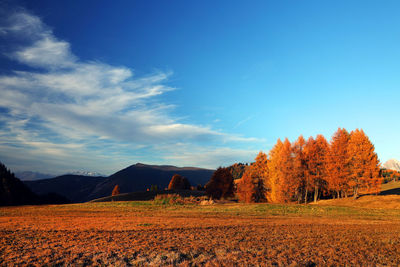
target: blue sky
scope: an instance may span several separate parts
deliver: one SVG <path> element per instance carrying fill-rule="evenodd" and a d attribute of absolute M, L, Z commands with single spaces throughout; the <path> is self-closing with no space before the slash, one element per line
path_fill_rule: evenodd
<path fill-rule="evenodd" d="M 288 137 L 292 141 L 302 134 L 306 137 L 322 133 L 329 139 L 339 126 L 351 130 L 362 127 L 374 144 L 382 162 L 392 158 L 400 159 L 399 125 L 400 69 L 400 3 L 395 1 L 110 1 L 7 1 L 0 5 L 0 160 L 15 171 L 29 170 L 53 173 L 61 173 L 73 170 L 90 170 L 108 174 L 137 162 L 213 168 L 234 163 L 251 161 L 259 150 L 269 151 L 278 138 Z"/>

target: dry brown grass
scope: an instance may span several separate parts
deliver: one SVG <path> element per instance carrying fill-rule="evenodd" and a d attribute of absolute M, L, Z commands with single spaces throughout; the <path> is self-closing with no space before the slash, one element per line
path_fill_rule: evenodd
<path fill-rule="evenodd" d="M 135 265 L 181 265 L 185 266 L 196 265 L 216 266 L 221 265 L 277 265 L 281 266 L 296 265 L 398 265 L 400 261 L 400 210 L 324 206 L 249 204 L 217 204 L 208 206 L 186 205 L 156 205 L 152 202 L 116 202 L 114 203 L 97 203 L 74 205 L 13 207 L 0 209 L 0 265 L 104 265 L 124 266 Z"/>

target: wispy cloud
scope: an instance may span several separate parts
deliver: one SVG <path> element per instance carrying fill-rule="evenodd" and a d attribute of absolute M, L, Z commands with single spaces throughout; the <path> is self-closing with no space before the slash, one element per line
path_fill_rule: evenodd
<path fill-rule="evenodd" d="M 233 128 L 235 129 L 242 125 L 243 124 L 251 120 L 256 116 L 253 115 L 251 115 L 237 122 Z"/>
<path fill-rule="evenodd" d="M 81 158 L 82 165 L 103 155 L 114 154 L 115 150 L 111 148 L 107 150 L 98 148 L 109 142 L 115 146 L 124 145 L 136 150 L 138 146 L 144 146 L 148 149 L 143 152 L 143 159 L 155 151 L 154 144 L 166 146 L 167 151 L 159 154 L 162 160 L 178 160 L 183 163 L 187 162 L 194 165 L 209 166 L 211 161 L 216 165 L 224 163 L 224 155 L 236 155 L 234 150 L 226 148 L 210 153 L 211 149 L 204 150 L 204 146 L 214 143 L 245 142 L 254 142 L 259 140 L 221 132 L 205 126 L 181 123 L 178 119 L 170 115 L 175 106 L 158 101 L 159 96 L 175 89 L 167 85 L 172 72 L 156 72 L 143 77 L 136 77 L 131 69 L 123 66 L 115 66 L 96 61 L 83 61 L 71 52 L 70 43 L 58 39 L 49 27 L 44 24 L 41 19 L 25 11 L 11 14 L 0 27 L 0 38 L 18 40 L 25 45 L 19 45 L 7 52 L 7 57 L 23 65 L 31 67 L 29 71 L 14 70 L 11 74 L 0 75 L 0 108 L 4 108 L 0 121 L 0 143 L 3 157 L 11 156 L 7 153 L 13 153 L 13 157 L 20 155 L 20 151 L 29 151 L 29 155 L 40 155 L 44 161 L 50 157 L 62 160 L 72 160 L 71 164 L 76 164 L 74 158 Z M 178 155 L 164 157 L 176 148 L 172 145 L 178 141 L 185 143 L 185 148 L 192 153 L 182 152 Z M 122 153 L 124 159 L 135 158 L 133 153 Z M 87 153 L 87 158 L 83 159 L 81 153 Z M 245 150 L 235 151 L 242 155 Z"/>

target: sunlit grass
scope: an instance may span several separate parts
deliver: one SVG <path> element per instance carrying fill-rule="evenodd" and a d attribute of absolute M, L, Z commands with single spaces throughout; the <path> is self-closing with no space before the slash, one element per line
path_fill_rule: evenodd
<path fill-rule="evenodd" d="M 28 206 L 12 208 L 0 208 L 0 216 L 15 216 L 31 214 L 53 214 L 77 216 L 81 214 L 109 213 L 110 215 L 117 214 L 121 216 L 127 215 L 143 216 L 155 216 L 159 215 L 172 216 L 193 216 L 256 217 L 280 216 L 287 217 L 327 217 L 361 219 L 400 219 L 400 210 L 396 209 L 376 209 L 355 207 L 327 206 L 288 204 L 269 204 L 265 203 L 259 204 L 251 204 L 235 203 L 223 204 L 203 205 L 186 204 L 180 205 L 158 204 L 151 201 L 128 201 L 124 202 L 83 203 L 77 204 L 59 205 L 39 206 Z"/>

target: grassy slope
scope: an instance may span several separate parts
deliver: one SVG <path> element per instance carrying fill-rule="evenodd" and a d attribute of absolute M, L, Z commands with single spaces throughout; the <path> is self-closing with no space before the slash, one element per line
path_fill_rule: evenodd
<path fill-rule="evenodd" d="M 400 181 L 392 181 L 385 184 L 382 184 L 381 189 L 381 195 L 389 195 L 393 194 L 400 195 Z"/>

